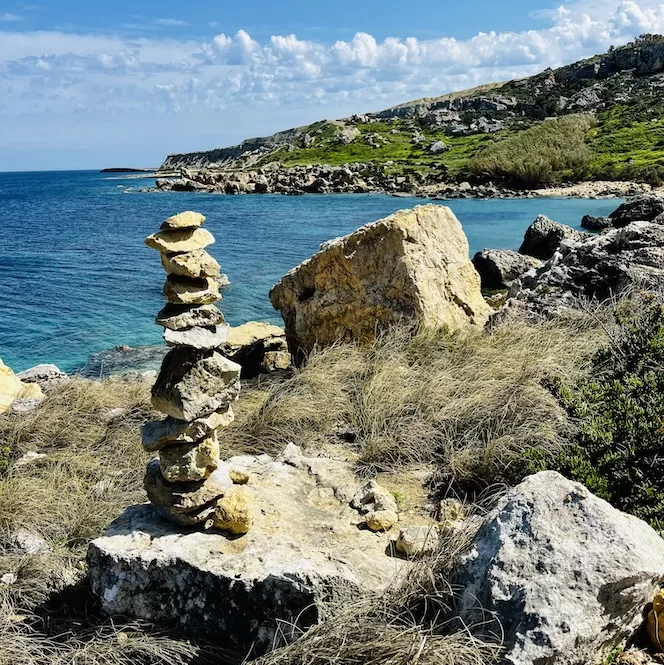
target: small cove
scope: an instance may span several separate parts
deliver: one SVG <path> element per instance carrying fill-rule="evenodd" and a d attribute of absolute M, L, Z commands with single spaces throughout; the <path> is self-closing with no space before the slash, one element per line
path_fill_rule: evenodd
<path fill-rule="evenodd" d="M 0 312 L 0 357 L 17 372 L 42 362 L 53 362 L 68 371 L 84 363 L 90 354 L 122 344 L 137 346 L 162 343 L 153 317 L 162 305 L 163 272 L 156 252 L 145 247 L 142 240 L 166 217 L 186 209 L 198 210 L 208 217 L 207 225 L 218 241 L 209 249 L 233 282 L 225 291 L 221 307 L 232 326 L 254 319 L 280 323 L 280 315 L 271 308 L 267 292 L 280 276 L 316 251 L 320 243 L 401 209 L 428 202 L 424 199 L 398 198 L 385 195 L 313 195 L 297 197 L 274 195 L 234 196 L 180 193 L 138 193 L 138 188 L 151 186 L 151 180 L 88 172 L 0 173 L 0 209 L 4 221 L 0 227 L 0 267 L 3 279 L 3 300 Z M 438 203 L 449 205 L 459 218 L 469 241 L 471 254 L 485 247 L 517 249 L 527 227 L 539 213 L 578 228 L 583 214 L 604 215 L 614 210 L 621 200 L 543 199 L 456 200 Z"/>

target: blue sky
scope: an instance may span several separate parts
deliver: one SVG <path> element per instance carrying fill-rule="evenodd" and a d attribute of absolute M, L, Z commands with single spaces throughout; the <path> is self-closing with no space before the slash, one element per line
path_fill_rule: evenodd
<path fill-rule="evenodd" d="M 664 32 L 664 5 L 650 0 L 583 0 L 562 4 L 533 0 L 454 2 L 427 0 L 338 1 L 323 4 L 300 0 L 200 1 L 185 3 L 173 0 L 95 3 L 70 0 L 31 3 L 0 0 L 0 170 L 157 166 L 167 153 L 213 148 L 296 125 L 373 110 L 423 96 L 431 96 L 484 83 L 529 75 L 549 66 L 561 65 L 625 42 L 643 32 Z"/>

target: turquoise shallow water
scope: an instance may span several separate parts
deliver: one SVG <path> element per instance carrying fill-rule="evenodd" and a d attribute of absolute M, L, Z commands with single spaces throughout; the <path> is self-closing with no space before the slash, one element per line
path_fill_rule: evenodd
<path fill-rule="evenodd" d="M 2 300 L 0 304 L 0 357 L 17 372 L 41 362 L 52 362 L 69 371 L 85 362 L 89 354 L 122 344 L 133 346 L 161 343 L 160 331 L 152 320 L 163 304 L 161 292 L 164 277 L 157 253 L 145 247 L 142 240 L 168 216 L 188 208 L 203 212 L 217 241 L 210 249 L 232 281 L 221 304 L 228 321 L 235 326 L 249 320 L 281 321 L 269 304 L 268 291 L 282 274 L 315 252 L 322 241 L 345 234 L 372 220 L 425 201 L 372 195 L 344 195 L 289 197 L 277 195 L 241 196 L 177 193 L 142 193 L 126 190 L 152 185 L 151 181 L 94 172 L 54 172 L 46 173 L 0 173 L 0 269 L 2 277 Z M 577 228 L 583 214 L 605 215 L 617 206 L 617 200 L 538 199 L 534 200 L 461 200 L 448 202 L 463 224 L 473 253 L 483 247 L 518 248 L 526 228 L 540 212 Z"/>

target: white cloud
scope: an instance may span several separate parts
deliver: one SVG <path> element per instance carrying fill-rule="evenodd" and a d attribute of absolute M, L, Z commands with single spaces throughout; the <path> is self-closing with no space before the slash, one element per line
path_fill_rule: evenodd
<path fill-rule="evenodd" d="M 168 27 L 184 27 L 189 25 L 189 23 L 183 20 L 171 18 L 157 18 L 154 22 L 156 25 Z"/>
<path fill-rule="evenodd" d="M 11 22 L 22 21 L 23 17 L 13 13 L 6 12 L 4 13 L 0 13 L 0 22 Z"/>
<path fill-rule="evenodd" d="M 348 40 L 331 43 L 299 39 L 295 34 L 275 35 L 259 41 L 242 29 L 232 36 L 222 33 L 209 40 L 183 40 L 45 31 L 41 32 L 0 31 L 0 120 L 26 113 L 79 113 L 102 108 L 109 114 L 127 112 L 153 114 L 161 112 L 227 111 L 240 120 L 245 109 L 260 107 L 298 109 L 305 121 L 307 107 L 366 111 L 413 98 L 440 94 L 490 81 L 517 78 L 600 52 L 645 32 L 664 32 L 664 5 L 646 0 L 586 0 L 573 4 L 565 4 L 539 17 L 546 22 L 539 29 L 519 32 L 479 33 L 470 39 L 394 37 L 380 40 L 363 31 Z M 162 25 L 180 25 L 179 19 L 156 19 Z"/>

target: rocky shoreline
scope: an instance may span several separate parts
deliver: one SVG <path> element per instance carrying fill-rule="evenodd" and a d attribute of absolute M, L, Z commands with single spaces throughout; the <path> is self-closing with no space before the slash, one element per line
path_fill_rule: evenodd
<path fill-rule="evenodd" d="M 274 194 L 293 195 L 347 193 L 361 193 L 390 194 L 395 196 L 428 198 L 436 200 L 470 198 L 527 198 L 550 197 L 605 198 L 623 198 L 649 192 L 653 189 L 649 184 L 624 181 L 601 181 L 563 184 L 559 186 L 527 190 L 513 189 L 494 184 L 476 184 L 469 182 L 441 182 L 435 175 L 415 171 L 401 174 L 391 173 L 389 164 L 379 165 L 372 163 L 351 163 L 338 166 L 317 165 L 301 166 L 285 169 L 276 164 L 253 170 L 181 169 L 179 173 L 167 172 L 157 173 L 156 186 L 142 191 L 200 192 L 232 195 L 251 194 Z"/>

